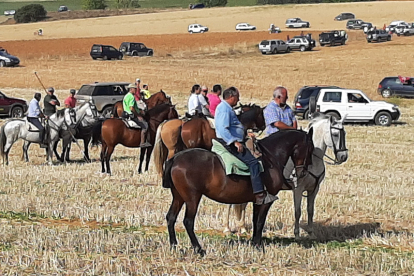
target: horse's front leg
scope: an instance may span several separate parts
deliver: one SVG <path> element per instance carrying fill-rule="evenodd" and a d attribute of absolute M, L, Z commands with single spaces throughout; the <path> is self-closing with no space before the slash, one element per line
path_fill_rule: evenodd
<path fill-rule="evenodd" d="M 262 246 L 262 234 L 266 219 L 269 210 L 273 202 L 272 202 L 268 204 L 259 205 L 255 204 L 253 206 L 253 234 L 252 241 L 254 245 L 259 247 Z"/>
<path fill-rule="evenodd" d="M 63 159 L 63 156 L 64 146 L 62 150 L 62 155 L 59 155 L 57 151 L 57 148 L 59 140 L 58 140 L 54 142 L 53 143 L 53 152 L 58 160 L 62 162 L 63 162 L 62 157 Z"/>
<path fill-rule="evenodd" d="M 300 224 L 299 226 L 301 215 L 301 210 L 302 196 L 304 189 L 300 186 L 293 190 L 293 194 L 295 211 L 295 217 L 294 234 L 296 239 L 299 239 L 300 235 Z"/>
<path fill-rule="evenodd" d="M 23 151 L 22 160 L 26 161 L 24 162 L 29 162 L 28 153 L 29 145 L 30 147 L 31 142 L 27 141 L 24 141 L 23 147 Z"/>
<path fill-rule="evenodd" d="M 150 160 L 153 149 L 153 146 L 149 147 L 148 146 L 146 153 L 146 162 L 145 171 L 148 171 L 149 169 Z"/>
<path fill-rule="evenodd" d="M 142 167 L 145 155 L 147 148 L 140 148 L 140 160 L 138 169 L 138 173 L 141 174 L 142 172 Z"/>
<path fill-rule="evenodd" d="M 224 228 L 223 232 L 226 233 L 231 233 L 230 224 L 230 215 L 231 209 L 233 205 L 229 204 L 225 206 L 224 217 Z"/>
<path fill-rule="evenodd" d="M 86 162 L 90 163 L 91 161 L 89 155 L 89 145 L 91 138 L 92 137 L 88 137 L 83 139 L 84 143 L 84 158 Z"/>
<path fill-rule="evenodd" d="M 313 234 L 313 221 L 314 211 L 315 201 L 317 194 L 319 190 L 319 184 L 317 183 L 314 184 L 317 185 L 317 186 L 314 191 L 308 191 L 307 203 L 308 221 L 308 225 L 309 231 L 308 229 L 308 234 L 311 235 Z"/>
<path fill-rule="evenodd" d="M 189 236 L 193 247 L 196 253 L 201 254 L 199 255 L 204 256 L 206 252 L 202 248 L 198 241 L 198 240 L 194 232 L 194 224 L 197 211 L 201 197 L 201 194 L 196 194 L 194 195 L 193 195 L 190 202 L 186 202 L 186 210 L 184 220 L 183 222 L 187 232 Z"/>

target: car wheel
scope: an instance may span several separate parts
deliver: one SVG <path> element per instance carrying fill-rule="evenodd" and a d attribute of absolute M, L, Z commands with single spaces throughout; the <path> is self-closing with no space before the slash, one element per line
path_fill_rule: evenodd
<path fill-rule="evenodd" d="M 391 36 L 388 36 L 387 39 L 387 41 L 391 41 Z"/>
<path fill-rule="evenodd" d="M 11 117 L 14 118 L 22 118 L 24 115 L 23 108 L 19 106 L 14 107 L 11 111 Z"/>
<path fill-rule="evenodd" d="M 262 55 L 266 55 L 266 52 L 262 52 L 261 51 Z"/>
<path fill-rule="evenodd" d="M 188 32 L 191 34 L 193 34 L 193 31 Z"/>
<path fill-rule="evenodd" d="M 321 44 L 320 42 L 320 46 L 323 47 L 325 46 L 325 44 Z"/>
<path fill-rule="evenodd" d="M 108 60 L 108 58 L 105 54 L 105 56 L 103 56 L 103 60 Z"/>
<path fill-rule="evenodd" d="M 6 67 L 6 65 L 5 61 L 1 60 L 0 63 L 0 67 Z"/>
<path fill-rule="evenodd" d="M 92 57 L 94 61 L 95 60 L 98 59 L 96 57 Z"/>
<path fill-rule="evenodd" d="M 204 33 L 204 30 L 201 30 L 200 33 Z"/>
<path fill-rule="evenodd" d="M 381 112 L 379 112 L 375 117 L 375 124 L 377 125 L 386 126 L 390 126 L 392 122 L 392 119 L 390 113 L 383 111 Z"/>
<path fill-rule="evenodd" d="M 288 53 L 290 53 L 291 50 L 289 46 L 286 51 Z"/>
<path fill-rule="evenodd" d="M 305 120 L 309 120 L 309 110 L 306 110 L 303 116 L 304 121 Z"/>
<path fill-rule="evenodd" d="M 134 51 L 133 53 L 132 51 L 132 56 L 138 56 L 138 52 Z"/>
<path fill-rule="evenodd" d="M 118 58 L 118 60 L 122 60 L 123 56 L 121 55 L 119 55 Z"/>
<path fill-rule="evenodd" d="M 399 33 L 397 33 L 398 38 L 401 34 Z"/>
<path fill-rule="evenodd" d="M 102 114 L 101 115 L 105 118 L 110 118 L 112 115 L 112 111 L 113 107 L 111 106 L 107 107 L 106 107 L 102 110 Z"/>
<path fill-rule="evenodd" d="M 381 92 L 381 93 L 384 98 L 388 98 L 391 97 L 391 93 L 392 94 L 390 89 L 386 89 Z"/>
<path fill-rule="evenodd" d="M 153 56 L 153 51 L 148 51 L 147 56 Z"/>
<path fill-rule="evenodd" d="M 340 120 L 340 115 L 338 113 L 334 112 L 329 112 L 325 114 L 329 116 L 330 116 L 337 120 Z"/>
<path fill-rule="evenodd" d="M 278 52 L 277 48 L 274 48 L 272 52 L 272 54 L 277 54 Z"/>
<path fill-rule="evenodd" d="M 300 51 L 303 52 L 307 49 L 306 48 L 303 44 L 301 47 L 300 45 Z"/>

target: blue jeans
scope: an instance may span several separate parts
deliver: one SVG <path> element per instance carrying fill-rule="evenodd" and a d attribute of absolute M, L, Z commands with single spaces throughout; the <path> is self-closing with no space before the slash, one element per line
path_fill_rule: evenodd
<path fill-rule="evenodd" d="M 258 160 L 251 154 L 250 150 L 246 148 L 245 144 L 242 141 L 241 143 L 243 146 L 243 152 L 238 152 L 237 149 L 233 143 L 231 145 L 227 145 L 225 141 L 221 139 L 217 138 L 217 141 L 221 143 L 227 150 L 237 158 L 246 164 L 249 168 L 252 185 L 254 195 L 255 194 L 264 191 L 264 186 L 261 179 L 260 174 L 260 165 Z"/>

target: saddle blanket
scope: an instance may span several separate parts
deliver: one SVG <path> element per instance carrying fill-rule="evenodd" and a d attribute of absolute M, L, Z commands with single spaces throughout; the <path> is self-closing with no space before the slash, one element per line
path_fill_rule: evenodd
<path fill-rule="evenodd" d="M 135 121 L 134 121 L 130 119 L 125 119 L 123 118 L 122 120 L 128 128 L 142 129 L 141 128 Z"/>
<path fill-rule="evenodd" d="M 249 176 L 250 174 L 249 167 L 243 162 L 237 158 L 226 149 L 222 144 L 217 141 L 213 139 L 212 142 L 213 142 L 212 151 L 213 152 L 217 154 L 221 159 L 225 168 L 226 174 L 227 175 L 233 174 L 245 176 Z M 263 172 L 264 170 L 262 163 L 259 160 L 260 167 L 260 171 Z"/>
<path fill-rule="evenodd" d="M 214 118 L 206 117 L 206 119 L 207 119 L 209 123 L 211 128 L 214 129 L 215 129 L 215 122 Z"/>
<path fill-rule="evenodd" d="M 29 132 L 40 132 L 40 129 L 38 128 L 33 124 L 28 121 L 27 118 L 25 118 L 26 128 Z"/>

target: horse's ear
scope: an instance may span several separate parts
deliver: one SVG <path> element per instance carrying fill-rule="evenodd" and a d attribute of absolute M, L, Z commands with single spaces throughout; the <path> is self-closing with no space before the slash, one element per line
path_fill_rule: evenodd
<path fill-rule="evenodd" d="M 335 121 L 335 120 L 334 116 L 330 116 L 330 122 L 332 125 Z"/>

